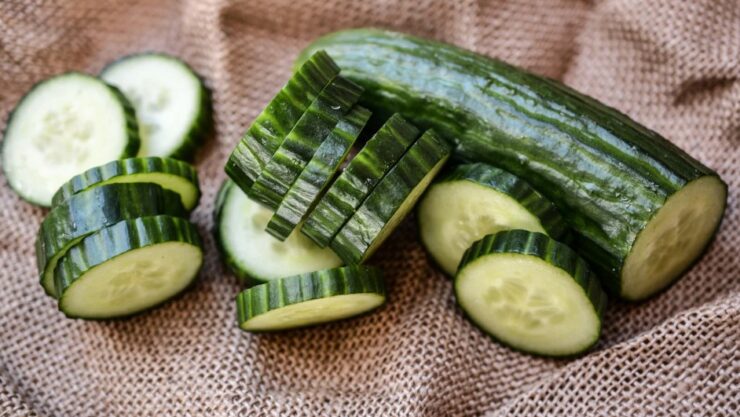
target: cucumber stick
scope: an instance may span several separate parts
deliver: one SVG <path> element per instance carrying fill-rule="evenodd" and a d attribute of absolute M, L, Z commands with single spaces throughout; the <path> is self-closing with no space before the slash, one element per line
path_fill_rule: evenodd
<path fill-rule="evenodd" d="M 164 215 L 151 217 L 142 217 L 117 223 L 88 236 L 71 248 L 60 260 L 55 272 L 56 292 L 60 294 L 59 308 L 67 317 L 89 319 L 104 319 L 128 316 L 151 308 L 175 296 L 193 282 L 202 264 L 203 259 L 202 244 L 196 228 L 185 219 Z"/>
<path fill-rule="evenodd" d="M 100 78 L 106 82 L 119 88 L 134 105 L 141 135 L 141 146 L 137 156 L 158 156 L 190 160 L 211 128 L 211 107 L 209 94 L 199 76 L 186 64 L 177 58 L 161 53 L 143 53 L 124 57 L 109 64 L 101 71 Z"/>
<path fill-rule="evenodd" d="M 376 308 L 385 302 L 385 294 L 381 271 L 376 268 L 360 266 L 351 266 L 341 268 L 325 270 L 279 279 L 244 290 L 237 296 L 237 316 L 240 327 L 244 330 L 253 332 L 276 331 L 308 326 L 349 318 Z"/>
<path fill-rule="evenodd" d="M 518 230 L 510 230 L 487 236 L 473 244 L 464 255 L 455 279 L 455 292 L 458 303 L 465 312 L 482 330 L 504 343 L 516 349 L 540 355 L 553 356 L 572 356 L 586 351 L 598 341 L 606 298 L 596 278 L 589 270 L 585 262 L 566 246 L 541 233 Z"/>
<path fill-rule="evenodd" d="M 640 125 L 625 115 L 554 81 L 533 75 L 499 61 L 451 46 L 402 34 L 375 30 L 362 29 L 337 32 L 317 40 L 303 52 L 303 56 L 317 49 L 326 50 L 342 69 L 342 75 L 365 87 L 362 104 L 374 111 L 399 112 L 419 126 L 435 128 L 444 138 L 454 138 L 456 158 L 492 164 L 519 176 L 556 204 L 574 233 L 574 243 L 577 250 L 594 268 L 611 292 L 631 301 L 646 298 L 669 285 L 700 256 L 717 229 L 726 205 L 727 187 L 717 174 L 654 132 Z"/>
<path fill-rule="evenodd" d="M 346 113 L 358 99 L 363 89 L 338 75 L 319 95 L 296 123 L 275 152 L 271 160 L 267 163 L 247 194 L 271 209 L 276 210 L 290 187 L 303 170 L 322 143 L 330 134 L 342 116 Z"/>
<path fill-rule="evenodd" d="M 112 160 L 136 155 L 140 142 L 134 109 L 119 90 L 83 73 L 72 72 L 59 75 L 36 84 L 20 101 L 10 115 L 2 143 L 2 163 L 4 172 L 11 187 L 23 198 L 32 203 L 44 206 L 50 206 L 53 194 L 65 180 L 89 168 Z"/>
<path fill-rule="evenodd" d="M 194 167 L 186 162 L 169 158 L 147 157 L 145 158 L 131 158 L 113 161 L 86 171 L 73 177 L 59 188 L 52 198 L 52 207 L 60 205 L 77 193 L 99 186 L 115 183 L 153 183 L 179 194 L 183 205 L 188 210 L 194 209 L 198 202 L 200 195 L 197 173 Z"/>
<path fill-rule="evenodd" d="M 558 240 L 566 230 L 565 223 L 556 207 L 547 199 L 533 189 L 524 181 L 510 173 L 486 164 L 476 163 L 460 165 L 451 170 L 429 187 L 418 207 L 418 220 L 421 239 L 423 244 L 437 262 L 448 275 L 453 276 L 465 250 L 474 242 L 489 234 L 504 230 L 521 229 L 544 233 Z"/>

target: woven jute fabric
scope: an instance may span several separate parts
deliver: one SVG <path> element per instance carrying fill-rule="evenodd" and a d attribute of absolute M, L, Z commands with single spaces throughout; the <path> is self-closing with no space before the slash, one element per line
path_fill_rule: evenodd
<path fill-rule="evenodd" d="M 740 416 L 740 218 L 740 4 L 737 0 L 473 1 L 420 0 L 404 2 L 386 0 L 112 1 L 4 1 L 0 2 L 0 111 L 4 116 L 34 82 L 65 70 L 97 72 L 108 62 L 126 53 L 160 49 L 183 57 L 201 73 L 214 93 L 216 133 L 197 158 L 203 197 L 193 217 L 205 239 L 207 256 L 199 281 L 192 290 L 163 307 L 132 319 L 113 322 L 88 322 L 65 319 L 38 285 L 33 252 L 34 235 L 45 211 L 20 200 L 5 183 L 0 186 L 0 415 L 5 416 L 523 416 Z M 621 110 L 660 133 L 721 174 L 730 187 L 729 205 L 720 233 L 704 258 L 674 287 L 645 303 L 630 305 L 612 301 L 605 316 L 603 338 L 594 351 L 578 359 L 550 360 L 517 353 L 496 344 L 465 320 L 454 302 L 450 281 L 434 269 L 418 243 L 414 219 L 407 220 L 372 261 L 386 270 L 389 303 L 375 314 L 345 322 L 281 334 L 249 335 L 235 327 L 236 280 L 220 263 L 212 235 L 214 194 L 224 177 L 223 164 L 242 132 L 289 76 L 293 58 L 315 37 L 336 29 L 362 26 L 385 27 L 450 42 L 558 79 Z"/>

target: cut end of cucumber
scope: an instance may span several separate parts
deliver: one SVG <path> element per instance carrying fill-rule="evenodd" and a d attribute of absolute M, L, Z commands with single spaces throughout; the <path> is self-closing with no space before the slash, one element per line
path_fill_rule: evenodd
<path fill-rule="evenodd" d="M 622 281 L 621 296 L 630 300 L 644 299 L 666 287 L 672 282 L 700 256 L 711 239 L 722 218 L 726 202 L 727 188 L 718 177 L 706 176 L 693 181 L 671 196 L 639 234 L 630 253 L 627 257 L 622 272 Z"/>
<path fill-rule="evenodd" d="M 185 177 L 162 173 L 150 172 L 147 173 L 123 175 L 115 177 L 95 185 L 98 186 L 115 183 L 152 183 L 160 185 L 164 189 L 170 190 L 180 195 L 183 206 L 186 210 L 192 210 L 197 205 L 200 194 L 198 186 Z"/>

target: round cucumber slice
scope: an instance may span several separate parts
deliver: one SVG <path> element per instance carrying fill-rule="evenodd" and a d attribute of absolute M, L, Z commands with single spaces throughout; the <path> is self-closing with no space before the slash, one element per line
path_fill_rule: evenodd
<path fill-rule="evenodd" d="M 236 301 L 239 326 L 245 331 L 259 332 L 286 330 L 340 320 L 358 315 L 379 307 L 385 300 L 385 292 L 382 279 L 382 272 L 376 268 L 352 266 L 315 272 L 279 279 L 247 289 L 239 294 Z"/>
<path fill-rule="evenodd" d="M 73 177 L 59 188 L 52 198 L 52 206 L 56 206 L 61 204 L 74 194 L 99 186 L 114 183 L 153 183 L 179 194 L 185 209 L 190 210 L 194 209 L 200 197 L 200 192 L 197 173 L 194 167 L 186 162 L 170 158 L 150 157 L 143 158 L 130 158 L 122 160 L 112 161 L 103 165 L 89 169 L 83 173 Z"/>
<path fill-rule="evenodd" d="M 274 213 L 248 198 L 232 181 L 226 180 L 222 186 L 217 199 L 216 222 L 216 234 L 223 258 L 232 271 L 244 282 L 254 281 L 259 283 L 287 276 L 336 267 L 342 265 L 341 259 L 328 248 L 321 248 L 296 231 L 284 241 L 279 241 L 264 230 Z"/>
<path fill-rule="evenodd" d="M 21 100 L 11 114 L 4 136 L 2 154 L 2 165 L 10 186 L 24 199 L 35 204 L 49 207 L 54 193 L 65 180 L 89 168 L 112 160 L 135 155 L 139 147 L 139 135 L 134 110 L 124 96 L 116 89 L 89 75 L 73 72 L 59 75 L 38 83 Z"/>
<path fill-rule="evenodd" d="M 512 230 L 489 235 L 473 244 L 465 254 L 455 279 L 455 292 L 458 303 L 468 316 L 485 332 L 513 348 L 535 354 L 549 356 L 567 356 L 579 354 L 587 350 L 597 342 L 600 334 L 602 314 L 606 304 L 606 297 L 600 287 L 596 278 L 589 270 L 585 262 L 566 246 L 540 233 L 521 230 Z"/>
<path fill-rule="evenodd" d="M 203 261 L 202 244 L 196 228 L 186 220 L 169 216 L 153 216 L 123 221 L 92 234 L 70 249 L 60 261 L 55 272 L 56 289 L 60 295 L 59 308 L 68 318 L 103 319 L 122 317 L 138 313 L 158 305 L 180 293 L 195 279 Z"/>
<path fill-rule="evenodd" d="M 160 156 L 181 159 L 190 159 L 210 129 L 210 100 L 208 92 L 198 75 L 186 64 L 177 58 L 160 53 L 144 53 L 124 57 L 110 64 L 103 69 L 100 76 L 103 80 L 121 89 L 134 105 L 139 123 L 142 143 L 137 156 Z"/>

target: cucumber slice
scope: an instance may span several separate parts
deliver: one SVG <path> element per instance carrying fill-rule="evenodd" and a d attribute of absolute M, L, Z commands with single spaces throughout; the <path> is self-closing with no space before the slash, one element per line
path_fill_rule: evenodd
<path fill-rule="evenodd" d="M 88 235 L 101 229 L 126 219 L 163 214 L 183 217 L 187 215 L 178 195 L 155 184 L 110 184 L 91 189 L 74 195 L 62 204 L 52 209 L 41 224 L 36 241 L 36 255 L 41 284 L 48 295 L 56 298 L 57 294 L 54 285 L 54 270 L 59 259 L 75 244 Z"/>
<path fill-rule="evenodd" d="M 340 167 L 372 114 L 368 110 L 356 106 L 337 125 L 330 135 L 320 146 L 309 163 L 299 176 L 283 199 L 267 226 L 267 232 L 280 240 L 285 240 L 308 213 Z"/>
<path fill-rule="evenodd" d="M 455 295 L 460 306 L 475 324 L 491 336 L 516 349 L 535 354 L 549 356 L 568 356 L 582 353 L 597 343 L 600 334 L 602 317 L 606 304 L 606 297 L 597 280 L 586 264 L 573 250 L 541 233 L 518 230 L 510 230 L 487 236 L 475 243 L 466 251 L 455 279 Z"/>
<path fill-rule="evenodd" d="M 344 114 L 346 114 L 358 99 L 362 91 L 360 87 L 338 75 L 320 94 L 309 107 L 286 137 L 264 168 L 248 193 L 250 197 L 260 202 L 275 211 L 291 186 L 306 166 L 319 147 L 330 134 Z"/>
<path fill-rule="evenodd" d="M 565 223 L 556 207 L 547 199 L 532 188 L 524 181 L 509 172 L 481 163 L 457 166 L 429 188 L 418 207 L 418 219 L 421 239 L 426 248 L 435 260 L 448 275 L 453 276 L 465 251 L 474 242 L 489 234 L 504 230 L 519 229 L 545 233 L 558 240 L 566 230 Z"/>
<path fill-rule="evenodd" d="M 233 151 L 228 160 L 225 169 L 230 178 L 244 191 L 248 192 L 253 182 L 260 174 L 264 166 L 268 163 L 279 146 L 309 106 L 319 94 L 339 73 L 339 69 L 330 57 L 324 51 L 317 51 L 297 70 L 288 82 L 278 93 L 254 121 Z"/>
<path fill-rule="evenodd" d="M 199 76 L 185 63 L 174 57 L 160 53 L 144 53 L 124 57 L 106 66 L 100 74 L 101 79 L 119 88 L 134 105 L 140 129 L 141 143 L 138 156 L 157 156 L 181 159 L 190 159 L 211 128 L 211 106 L 208 92 Z"/>
<path fill-rule="evenodd" d="M 114 87 L 86 74 L 71 72 L 56 76 L 36 84 L 21 100 L 11 114 L 5 131 L 2 149 L 2 166 L 10 186 L 24 199 L 34 204 L 49 207 L 54 193 L 65 180 L 89 168 L 116 159 L 134 156 L 138 150 L 140 141 L 134 110 L 124 96 Z"/>
<path fill-rule="evenodd" d="M 260 283 L 286 276 L 340 266 L 342 262 L 329 248 L 321 249 L 299 233 L 293 233 L 283 242 L 279 241 L 266 232 L 265 228 L 273 213 L 259 204 L 251 200 L 231 181 L 227 179 L 222 186 L 217 197 L 216 220 L 216 235 L 221 253 L 227 265 L 243 283 L 255 282 Z"/>
<path fill-rule="evenodd" d="M 309 215 L 302 227 L 301 232 L 321 247 L 326 247 L 343 226 L 354 213 L 381 179 L 396 163 L 419 135 L 420 131 L 397 113 L 389 118 L 386 122 L 349 163 Z"/>
<path fill-rule="evenodd" d="M 405 217 L 446 161 L 450 153 L 449 146 L 431 130 L 427 130 L 411 147 L 408 151 L 372 191 L 356 212 L 342 228 L 331 243 L 331 248 L 348 264 L 358 264 L 369 258 Z"/>
<path fill-rule="evenodd" d="M 250 288 L 241 292 L 236 299 L 238 322 L 243 330 L 254 332 L 277 331 L 309 326 L 352 317 L 369 311 L 382 305 L 386 301 L 381 269 L 358 266 L 350 266 L 341 268 L 320 271 L 284 278 Z"/>
<path fill-rule="evenodd" d="M 85 238 L 74 246 L 60 260 L 55 272 L 56 292 L 61 295 L 59 299 L 59 308 L 68 318 L 103 319 L 123 317 L 138 313 L 158 305 L 178 294 L 193 282 L 202 264 L 203 256 L 201 239 L 195 226 L 185 219 L 164 215 L 125 220 L 103 229 Z"/>
<path fill-rule="evenodd" d="M 186 162 L 169 158 L 147 157 L 145 158 L 131 158 L 113 161 L 103 165 L 89 169 L 81 174 L 75 176 L 61 186 L 52 199 L 52 206 L 55 207 L 63 203 L 73 195 L 92 188 L 113 183 L 153 183 L 179 194 L 184 208 L 189 211 L 195 208 L 200 197 L 196 168 Z"/>

